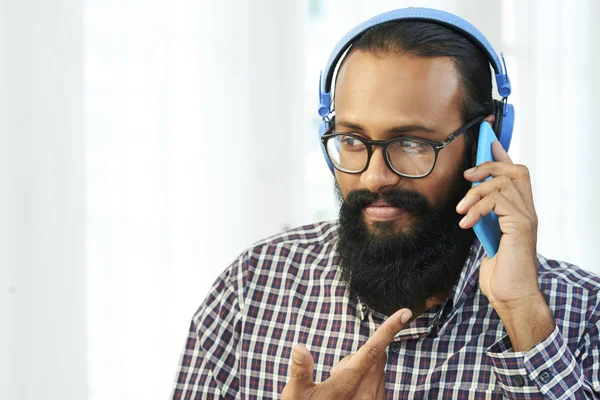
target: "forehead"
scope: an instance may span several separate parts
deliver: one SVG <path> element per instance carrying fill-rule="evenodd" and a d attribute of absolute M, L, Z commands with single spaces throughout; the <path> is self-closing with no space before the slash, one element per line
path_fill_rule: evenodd
<path fill-rule="evenodd" d="M 442 132 L 446 131 L 445 126 L 451 125 L 457 127 L 461 125 L 460 96 L 461 85 L 459 75 L 451 58 L 447 57 L 422 57 L 405 54 L 395 54 L 377 55 L 361 50 L 350 51 L 339 70 L 335 90 L 335 101 L 336 119 L 347 120 L 377 129 L 386 129 L 391 124 L 420 124 Z"/>

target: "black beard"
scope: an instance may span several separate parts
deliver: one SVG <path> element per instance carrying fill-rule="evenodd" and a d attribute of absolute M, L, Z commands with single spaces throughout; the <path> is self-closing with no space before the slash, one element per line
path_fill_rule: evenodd
<path fill-rule="evenodd" d="M 407 307 L 412 310 L 423 310 L 428 299 L 448 292 L 459 278 L 474 238 L 473 231 L 460 229 L 458 222 L 463 217 L 455 212 L 455 205 L 469 189 L 469 183 L 463 180 L 455 194 L 450 200 L 446 210 L 434 210 L 423 196 L 417 192 L 401 189 L 393 189 L 378 194 L 365 190 L 358 190 L 350 193 L 345 201 L 336 181 L 336 193 L 340 206 L 337 250 L 340 255 L 342 277 L 348 286 L 368 308 L 389 315 L 401 308 Z M 402 233 L 395 232 L 393 221 L 373 223 L 371 232 L 362 218 L 362 209 L 377 200 L 383 200 L 393 206 L 401 208 L 412 215 L 412 226 Z"/>

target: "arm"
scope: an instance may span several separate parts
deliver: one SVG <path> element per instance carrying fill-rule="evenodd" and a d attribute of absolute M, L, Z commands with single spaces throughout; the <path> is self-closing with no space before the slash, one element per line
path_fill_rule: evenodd
<path fill-rule="evenodd" d="M 185 347 L 178 366 L 175 384 L 172 394 L 172 400 L 187 399 L 200 399 L 233 398 L 237 396 L 239 388 L 238 365 L 236 355 L 236 349 L 239 338 L 240 309 L 234 282 L 231 278 L 236 270 L 237 262 L 221 274 L 211 289 L 208 296 L 193 317 Z"/>
<path fill-rule="evenodd" d="M 206 353 L 200 345 L 198 331 L 195 322 L 192 322 L 184 350 L 179 363 L 175 384 L 172 394 L 172 399 L 176 400 L 192 398 L 193 399 L 209 399 L 220 398 L 221 391 L 219 383 L 214 378 L 212 369 L 213 367 L 208 361 Z"/>
<path fill-rule="evenodd" d="M 527 351 L 515 351 L 508 335 L 489 348 L 487 353 L 492 363 L 493 369 L 500 385 L 510 399 L 522 399 L 539 398 L 540 392 L 546 399 L 600 399 L 600 326 L 598 305 L 596 306 L 588 323 L 584 334 L 574 352 L 567 345 L 557 326 L 548 337 Z"/>
<path fill-rule="evenodd" d="M 465 178 L 471 182 L 483 182 L 470 190 L 457 207 L 457 211 L 465 216 L 459 225 L 466 230 L 472 228 L 482 216 L 494 211 L 497 215 L 502 233 L 498 251 L 493 258 L 486 257 L 482 260 L 479 273 L 479 286 L 502 321 L 508 335 L 487 350 L 500 385 L 509 398 L 520 399 L 539 398 L 558 399 L 573 399 L 600 398 L 600 386 L 597 367 L 582 368 L 581 362 L 591 356 L 591 365 L 599 363 L 598 354 L 597 310 L 588 318 L 582 321 L 596 321 L 588 325 L 589 345 L 573 354 L 567 347 L 538 283 L 538 267 L 536 254 L 537 236 L 537 217 L 534 205 L 529 173 L 526 167 L 514 164 L 506 152 L 497 141 L 492 146 L 495 162 L 487 162 L 465 172 Z M 578 327 L 580 319 L 560 319 L 570 338 Z M 566 306 L 578 311 L 582 306 L 581 299 L 571 297 L 565 300 Z M 589 335 L 590 331 L 596 331 L 595 336 Z M 595 310 L 597 299 L 591 306 Z"/>
<path fill-rule="evenodd" d="M 526 352 L 513 352 L 509 338 L 505 337 L 488 349 L 488 355 L 492 361 L 494 371 L 501 387 L 510 399 L 528 399 L 539 398 L 540 392 L 545 399 L 600 399 L 600 389 L 598 375 L 594 375 L 592 370 L 582 370 L 578 361 L 566 345 L 557 327 L 548 338 Z M 599 344 L 595 344 L 597 352 L 598 345 Z"/>

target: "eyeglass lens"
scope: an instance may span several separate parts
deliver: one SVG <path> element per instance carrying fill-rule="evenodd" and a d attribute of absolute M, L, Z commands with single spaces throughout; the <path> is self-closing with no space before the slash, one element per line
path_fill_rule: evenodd
<path fill-rule="evenodd" d="M 435 161 L 435 150 L 431 144 L 412 139 L 399 138 L 388 144 L 387 150 L 387 157 L 394 170 L 399 173 L 406 176 L 417 177 L 427 175 L 431 170 Z M 341 134 L 331 137 L 327 142 L 327 152 L 332 162 L 340 169 L 347 172 L 360 172 L 366 167 L 368 160 L 368 152 L 367 145 L 355 137 Z"/>

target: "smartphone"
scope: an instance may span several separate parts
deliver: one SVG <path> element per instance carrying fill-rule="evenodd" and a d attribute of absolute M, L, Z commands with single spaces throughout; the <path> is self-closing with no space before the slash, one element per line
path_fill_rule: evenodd
<path fill-rule="evenodd" d="M 487 254 L 491 258 L 495 256 L 498 250 L 502 233 L 501 232 L 497 215 L 493 211 L 489 214 L 484 216 L 474 225 L 473 229 Z M 480 127 L 476 159 L 476 166 L 488 161 L 494 161 L 492 150 L 492 144 L 497 138 L 491 126 L 487 121 L 481 123 Z M 471 186 L 476 187 L 480 182 L 476 182 Z M 486 180 L 492 179 L 490 176 Z"/>

